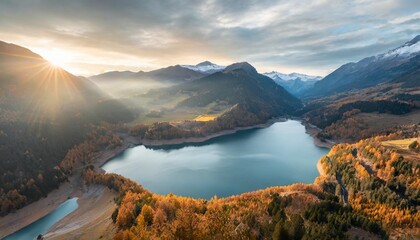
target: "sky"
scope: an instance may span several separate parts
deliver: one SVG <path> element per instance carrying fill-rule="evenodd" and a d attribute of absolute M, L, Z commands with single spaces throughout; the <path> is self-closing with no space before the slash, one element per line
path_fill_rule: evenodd
<path fill-rule="evenodd" d="M 251 63 L 260 72 L 277 70 L 284 73 L 297 72 L 314 75 L 325 76 L 343 64 L 387 51 L 397 47 L 410 40 L 420 33 L 420 0 L 310 0 L 288 1 L 258 0 L 205 0 L 201 1 L 189 0 L 136 0 L 0 0 L 0 40 L 24 46 L 39 54 L 53 63 L 77 75 L 88 76 L 114 70 L 146 71 L 177 64 L 196 64 L 206 60 L 223 65 L 244 61 Z"/>

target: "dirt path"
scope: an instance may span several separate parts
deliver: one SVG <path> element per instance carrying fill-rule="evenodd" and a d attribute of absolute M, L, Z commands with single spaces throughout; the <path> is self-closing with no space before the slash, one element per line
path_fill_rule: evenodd
<path fill-rule="evenodd" d="M 348 193 L 345 187 L 345 186 L 342 181 L 341 176 L 339 173 L 336 173 L 336 177 L 338 184 L 339 182 L 340 188 L 340 192 L 342 199 L 344 207 L 345 206 L 349 205 L 348 204 Z"/>

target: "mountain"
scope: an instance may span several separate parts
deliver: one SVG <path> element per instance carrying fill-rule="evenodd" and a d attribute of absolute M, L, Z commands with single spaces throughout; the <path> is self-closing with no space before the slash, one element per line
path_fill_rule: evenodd
<path fill-rule="evenodd" d="M 263 73 L 263 75 L 270 77 L 274 82 L 283 87 L 288 91 L 294 95 L 297 96 L 301 96 L 304 92 L 313 87 L 316 82 L 322 79 L 322 77 L 318 76 L 313 76 L 297 73 L 284 74 L 279 72 L 273 71 L 271 72 Z"/>
<path fill-rule="evenodd" d="M 267 77 L 258 73 L 254 67 L 247 62 L 233 64 L 228 66 L 221 72 L 217 72 L 208 76 L 192 81 L 184 83 L 167 88 L 154 90 L 150 91 L 147 95 L 155 104 L 159 101 L 169 102 L 175 104 L 175 109 L 192 108 L 196 109 L 199 108 L 227 110 L 236 105 L 238 105 L 252 113 L 263 121 L 275 116 L 284 115 L 288 115 L 301 106 L 300 101 L 280 86 L 276 84 Z"/>
<path fill-rule="evenodd" d="M 420 67 L 418 64 L 418 57 L 420 54 L 420 34 L 412 40 L 397 48 L 375 56 L 365 58 L 356 63 L 348 63 L 343 65 L 320 81 L 315 84 L 314 87 L 305 93 L 305 97 L 314 97 L 330 95 L 354 89 L 361 89 L 393 81 L 406 75 L 410 75 L 413 71 L 417 71 Z"/>
<path fill-rule="evenodd" d="M 52 65 L 38 54 L 20 46 L 0 41 L 0 204 L 0 216 L 4 215 L 34 201 L 46 196 L 50 191 L 58 187 L 60 183 L 67 180 L 66 172 L 58 166 L 70 149 L 84 141 L 91 130 L 102 122 L 110 122 L 129 121 L 134 116 L 119 101 L 112 99 L 87 78 L 75 76 L 63 69 Z M 99 131 L 103 132 L 107 128 L 103 127 Z"/>
<path fill-rule="evenodd" d="M 401 87 L 404 88 L 409 88 L 420 87 L 420 82 L 419 78 L 420 74 L 420 54 L 412 58 L 408 63 L 401 66 L 401 71 L 404 71 L 405 73 L 394 79 L 391 83 L 402 83 Z"/>
<path fill-rule="evenodd" d="M 107 97 L 96 85 L 87 78 L 75 76 L 61 68 L 52 65 L 40 56 L 25 48 L 12 44 L 0 42 L 0 106 L 5 109 L 25 111 L 25 114 L 36 113 L 42 118 L 49 117 L 56 117 L 61 113 L 73 109 L 81 104 L 84 106 L 88 103 L 93 103 Z"/>
<path fill-rule="evenodd" d="M 205 73 L 206 74 L 210 74 L 221 71 L 226 68 L 225 67 L 225 66 L 218 65 L 210 62 L 209 61 L 205 61 L 195 65 L 182 65 L 180 66 L 197 72 Z"/>
<path fill-rule="evenodd" d="M 315 84 L 314 88 L 307 91 L 307 96 L 312 93 L 321 94 L 314 96 L 320 98 L 310 98 L 305 101 L 305 106 L 302 110 L 304 120 L 316 126 L 322 130 L 318 134 L 318 138 L 338 141 L 353 142 L 377 135 L 383 135 L 402 125 L 418 124 L 420 116 L 420 71 L 419 36 L 400 47 L 379 55 L 367 58 L 355 64 L 345 65 L 319 82 Z M 334 81 L 338 79 L 342 81 L 352 80 L 351 84 L 343 84 Z M 347 69 L 353 65 L 353 70 L 346 75 Z M 326 91 L 322 91 L 319 86 L 323 86 Z"/>
<path fill-rule="evenodd" d="M 22 118 L 28 119 L 34 117 L 38 121 L 60 121 L 64 119 L 72 119 L 76 116 L 82 121 L 126 121 L 132 117 L 130 112 L 115 99 L 110 99 L 110 96 L 101 90 L 97 85 L 87 78 L 83 77 L 78 77 L 59 67 L 54 66 L 37 54 L 25 48 L 0 41 L 0 108 L 3 110 L 19 112 Z M 120 113 L 112 116 L 112 113 Z"/>

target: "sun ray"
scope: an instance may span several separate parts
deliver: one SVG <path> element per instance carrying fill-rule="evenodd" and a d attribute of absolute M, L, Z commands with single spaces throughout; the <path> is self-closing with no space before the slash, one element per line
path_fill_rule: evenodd
<path fill-rule="evenodd" d="M 28 99 L 26 106 L 26 110 L 27 120 L 35 125 L 39 123 L 56 119 L 60 116 L 64 108 L 72 107 L 71 104 L 77 103 L 78 106 L 84 106 L 88 103 L 85 95 L 80 92 L 84 84 L 82 79 L 71 74 L 59 67 L 51 63 L 40 57 L 32 56 L 27 56 L 19 54 L 12 54 L 1 52 L 0 54 L 6 55 L 17 61 L 11 61 L 4 65 L 1 70 L 12 72 L 18 75 L 21 81 L 13 84 L 15 91 L 11 93 Z M 23 60 L 26 64 L 21 64 Z"/>

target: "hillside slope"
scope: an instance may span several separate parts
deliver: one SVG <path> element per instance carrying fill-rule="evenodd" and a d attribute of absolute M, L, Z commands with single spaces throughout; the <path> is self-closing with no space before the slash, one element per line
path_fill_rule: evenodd
<path fill-rule="evenodd" d="M 86 78 L 77 77 L 62 69 L 52 65 L 40 56 L 34 53 L 29 50 L 16 45 L 0 42 L 0 89 L 1 95 L 0 104 L 7 109 L 17 109 L 32 112 L 40 111 L 39 113 L 48 117 L 61 111 L 69 110 L 74 105 L 96 102 L 107 97 L 96 85 Z"/>
<path fill-rule="evenodd" d="M 342 66 L 315 84 L 313 88 L 308 90 L 304 95 L 306 97 L 318 97 L 330 95 L 354 89 L 361 89 L 392 81 L 405 75 L 412 74 L 420 68 L 419 62 L 417 57 L 420 55 L 420 34 L 414 38 L 414 39 L 395 49 L 379 55 L 365 58 L 356 63 L 348 63 Z"/>
<path fill-rule="evenodd" d="M 61 68 L 52 65 L 40 56 L 25 48 L 16 45 L 0 42 L 0 204 L 0 215 L 4 215 L 36 200 L 47 195 L 51 190 L 57 188 L 66 178 L 65 174 L 58 166 L 70 148 L 86 139 L 93 126 L 103 121 L 113 122 L 126 121 L 133 118 L 131 112 L 126 109 L 116 100 L 112 100 L 88 79 L 75 76 Z"/>

